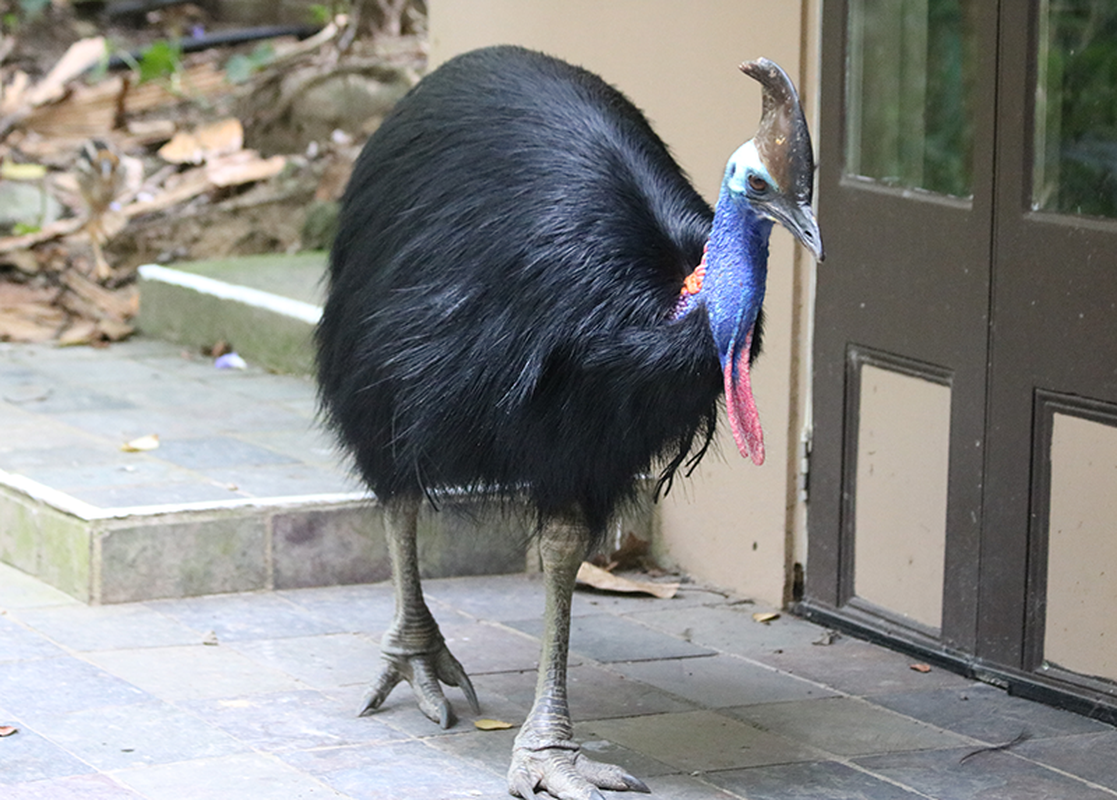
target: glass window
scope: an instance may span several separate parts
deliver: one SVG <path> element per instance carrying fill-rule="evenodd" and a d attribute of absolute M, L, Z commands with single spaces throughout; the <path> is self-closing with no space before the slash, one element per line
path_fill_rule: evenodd
<path fill-rule="evenodd" d="M 1032 208 L 1083 215 L 1117 217 L 1117 4 L 1110 0 L 1041 0 L 1039 17 L 1035 119 L 1034 163 Z"/>
<path fill-rule="evenodd" d="M 972 153 L 973 119 L 971 99 L 974 36 L 970 20 L 974 3 L 963 0 L 851 0 L 848 22 L 846 172 L 888 184 L 960 197 L 972 195 Z"/>

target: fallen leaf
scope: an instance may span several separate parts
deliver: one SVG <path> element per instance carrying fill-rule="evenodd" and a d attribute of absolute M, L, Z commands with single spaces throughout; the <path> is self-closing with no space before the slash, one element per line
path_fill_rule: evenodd
<path fill-rule="evenodd" d="M 106 41 L 103 37 L 92 37 L 75 42 L 49 72 L 46 77 L 27 92 L 24 101 L 33 107 L 59 99 L 65 94 L 65 85 L 99 62 L 105 53 Z"/>
<path fill-rule="evenodd" d="M 244 128 L 237 118 L 228 118 L 200 127 L 192 132 L 180 131 L 173 136 L 170 141 L 158 150 L 158 155 L 170 163 L 183 164 L 200 164 L 206 161 L 240 151 L 244 144 Z"/>
<path fill-rule="evenodd" d="M 922 663 L 915 663 L 910 665 L 910 669 L 922 673 L 929 673 L 932 669 L 928 664 Z"/>
<path fill-rule="evenodd" d="M 19 729 L 13 726 L 0 726 L 0 738 L 10 736 L 18 732 Z"/>
<path fill-rule="evenodd" d="M 202 640 L 202 644 L 206 646 L 219 646 L 219 641 L 215 631 L 211 631 L 205 635 Z"/>
<path fill-rule="evenodd" d="M 159 438 L 157 434 L 150 434 L 132 440 L 121 445 L 121 450 L 125 452 L 140 452 L 153 450 L 159 448 Z"/>
<path fill-rule="evenodd" d="M 822 634 L 819 639 L 812 641 L 812 645 L 827 646 L 831 645 L 842 636 L 838 631 L 827 629 Z"/>
<path fill-rule="evenodd" d="M 753 620 L 758 623 L 767 624 L 780 618 L 780 612 L 757 612 L 752 615 Z"/>
<path fill-rule="evenodd" d="M 515 727 L 510 723 L 493 719 L 479 719 L 474 722 L 475 728 L 482 730 L 506 730 Z"/>
<path fill-rule="evenodd" d="M 613 574 L 588 562 L 583 562 L 579 568 L 576 578 L 577 582 L 600 590 L 625 593 L 645 593 L 663 599 L 669 599 L 675 596 L 680 584 L 676 582 L 668 583 L 656 583 L 641 581 L 636 581 Z"/>
<path fill-rule="evenodd" d="M 7 180 L 26 181 L 38 180 L 45 177 L 48 171 L 44 165 L 32 163 L 17 163 L 5 158 L 0 167 L 0 177 Z"/>

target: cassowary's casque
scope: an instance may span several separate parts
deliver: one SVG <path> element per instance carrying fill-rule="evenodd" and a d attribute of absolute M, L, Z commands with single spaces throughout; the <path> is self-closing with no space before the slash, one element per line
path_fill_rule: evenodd
<path fill-rule="evenodd" d="M 822 245 L 811 207 L 813 161 L 807 127 L 793 86 L 778 65 L 763 59 L 740 67 L 764 86 L 761 130 L 729 159 L 715 212 L 693 189 L 640 112 L 625 97 L 591 73 L 526 49 L 499 46 L 458 56 L 419 82 L 371 138 L 354 168 L 331 261 L 328 298 L 318 334 L 320 387 L 324 413 L 386 509 L 397 604 L 395 620 L 380 642 L 385 666 L 369 693 L 365 712 L 376 709 L 400 680 L 410 681 L 423 713 L 447 727 L 454 719 L 439 683 L 460 686 L 475 712 L 478 704 L 468 677 L 446 646 L 420 591 L 415 542 L 420 498 L 444 488 L 463 488 L 529 500 L 539 515 L 547 615 L 535 705 L 517 737 L 509 777 L 510 791 L 527 799 L 539 788 L 564 798 L 600 798 L 597 788 L 648 790 L 619 768 L 590 761 L 572 741 L 565 677 L 571 595 L 578 566 L 620 503 L 633 495 L 638 476 L 661 466 L 666 480 L 695 452 L 700 457 L 714 431 L 718 399 L 724 389 L 732 433 L 742 454 L 763 461 L 763 439 L 749 384 L 749 364 L 758 352 L 769 232 L 778 220 L 820 259 Z"/>

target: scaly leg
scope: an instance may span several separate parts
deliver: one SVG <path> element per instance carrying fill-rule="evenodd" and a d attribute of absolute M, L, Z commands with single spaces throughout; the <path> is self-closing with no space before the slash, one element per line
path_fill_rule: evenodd
<path fill-rule="evenodd" d="M 568 710 L 566 677 L 569 643 L 571 602 L 577 570 L 588 549 L 589 535 L 584 525 L 560 522 L 549 525 L 543 532 L 540 544 L 546 591 L 545 620 L 535 700 L 532 710 L 516 738 L 508 778 L 510 792 L 526 800 L 534 798 L 536 789 L 544 789 L 561 800 L 605 800 L 599 789 L 649 791 L 646 785 L 617 766 L 593 761 L 582 754 L 578 745 L 573 742 L 573 727 Z"/>
<path fill-rule="evenodd" d="M 474 713 L 479 713 L 479 704 L 470 680 L 461 665 L 446 646 L 437 624 L 424 601 L 420 581 L 416 540 L 419 503 L 418 498 L 402 498 L 386 503 L 386 535 L 392 568 L 395 597 L 395 617 L 380 641 L 380 656 L 386 663 L 381 673 L 366 695 L 361 716 L 369 715 L 381 705 L 395 686 L 403 679 L 410 683 L 422 713 L 445 729 L 454 724 L 454 713 L 442 690 L 440 682 L 461 688 Z"/>

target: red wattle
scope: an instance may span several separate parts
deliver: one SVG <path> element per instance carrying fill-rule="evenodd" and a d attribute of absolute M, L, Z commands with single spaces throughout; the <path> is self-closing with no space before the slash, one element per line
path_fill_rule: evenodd
<path fill-rule="evenodd" d="M 736 380 L 734 380 L 734 366 L 731 358 L 727 362 L 724 371 L 724 380 L 727 410 L 731 428 L 735 442 L 742 456 L 749 458 L 757 465 L 762 465 L 765 455 L 762 426 L 752 393 L 749 372 L 749 359 L 751 347 L 751 329 L 737 358 L 736 369 Z"/>

